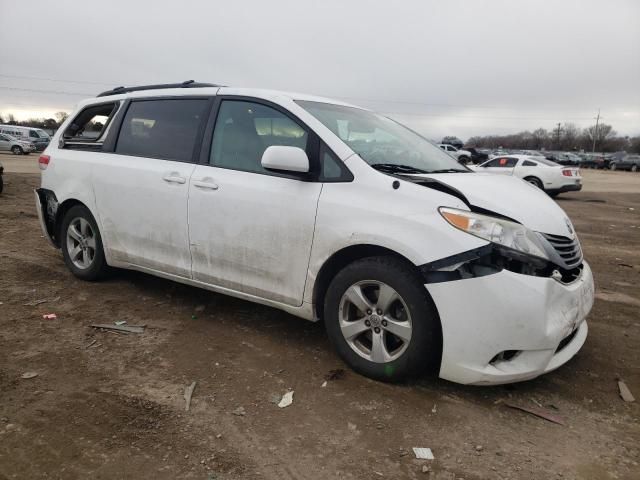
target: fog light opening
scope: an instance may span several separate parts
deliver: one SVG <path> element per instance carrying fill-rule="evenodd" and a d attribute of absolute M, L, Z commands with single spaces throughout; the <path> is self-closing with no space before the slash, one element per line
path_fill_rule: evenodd
<path fill-rule="evenodd" d="M 499 353 L 493 357 L 489 363 L 494 364 L 501 362 L 507 362 L 512 360 L 518 356 L 522 352 L 518 350 L 506 350 Z"/>

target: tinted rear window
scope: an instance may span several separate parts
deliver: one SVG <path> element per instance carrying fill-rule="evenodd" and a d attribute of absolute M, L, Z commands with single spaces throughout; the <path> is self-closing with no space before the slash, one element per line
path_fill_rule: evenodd
<path fill-rule="evenodd" d="M 116 147 L 115 153 L 180 161 L 191 161 L 193 157 L 197 134 L 206 114 L 208 99 L 169 99 L 167 100 L 148 100 L 132 102 L 123 121 Z"/>

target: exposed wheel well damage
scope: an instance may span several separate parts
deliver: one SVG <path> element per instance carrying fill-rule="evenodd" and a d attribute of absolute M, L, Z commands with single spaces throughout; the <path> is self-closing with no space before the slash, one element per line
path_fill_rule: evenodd
<path fill-rule="evenodd" d="M 40 199 L 44 223 L 47 231 L 53 243 L 59 248 L 60 246 L 60 230 L 64 216 L 69 209 L 76 205 L 81 205 L 87 207 L 83 203 L 75 199 L 68 199 L 59 204 L 55 193 L 50 190 L 44 189 L 36 189 L 37 193 Z"/>

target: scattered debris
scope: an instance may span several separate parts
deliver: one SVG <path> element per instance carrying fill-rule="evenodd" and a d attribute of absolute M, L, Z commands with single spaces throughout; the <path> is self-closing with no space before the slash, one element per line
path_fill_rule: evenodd
<path fill-rule="evenodd" d="M 85 346 L 85 349 L 87 349 L 94 345 L 97 341 L 97 339 L 93 339 L 95 340 L 92 340 L 92 342 Z"/>
<path fill-rule="evenodd" d="M 327 382 L 326 380 L 322 383 L 321 387 L 323 388 L 327 386 Z"/>
<path fill-rule="evenodd" d="M 519 405 L 507 402 L 505 402 L 505 405 L 510 408 L 520 410 L 533 415 L 563 426 L 565 425 L 565 421 L 560 417 L 540 408 L 536 408 Z"/>
<path fill-rule="evenodd" d="M 409 453 L 406 449 L 402 448 L 400 448 L 399 451 L 399 456 L 402 457 L 407 456 Z"/>
<path fill-rule="evenodd" d="M 333 369 L 328 372 L 325 376 L 325 380 L 330 381 L 343 379 L 345 375 L 345 370 L 343 369 Z"/>
<path fill-rule="evenodd" d="M 437 413 L 437 406 L 435 403 L 431 411 L 433 414 Z"/>
<path fill-rule="evenodd" d="M 244 407 L 240 406 L 232 412 L 233 415 L 240 416 L 245 416 L 246 414 Z"/>
<path fill-rule="evenodd" d="M 192 395 L 194 391 L 196 386 L 196 382 L 194 380 L 190 386 L 186 387 L 185 386 L 184 394 L 184 398 L 186 403 L 185 406 L 185 411 L 189 411 Z"/>
<path fill-rule="evenodd" d="M 423 465 L 422 466 L 422 470 L 421 468 L 422 473 L 429 473 L 431 471 L 431 467 L 429 465 L 425 464 Z"/>
<path fill-rule="evenodd" d="M 90 326 L 93 328 L 108 330 L 113 330 L 121 332 L 132 333 L 144 333 L 145 325 L 137 326 L 132 325 L 128 326 L 122 325 L 98 324 L 91 324 Z"/>
<path fill-rule="evenodd" d="M 114 325 L 119 326 L 124 325 L 128 322 L 127 321 L 121 320 L 122 321 L 118 321 L 114 322 Z"/>
<path fill-rule="evenodd" d="M 293 403 L 293 397 L 294 391 L 289 391 L 284 394 L 278 405 L 279 408 L 285 408 L 289 406 Z"/>
<path fill-rule="evenodd" d="M 477 452 L 481 452 L 484 449 L 482 445 L 477 445 L 475 448 L 475 449 Z"/>
<path fill-rule="evenodd" d="M 413 447 L 413 451 L 416 458 L 419 459 L 434 460 L 434 456 L 430 448 L 427 448 Z"/>
<path fill-rule="evenodd" d="M 618 263 L 619 266 L 630 268 L 634 268 L 633 265 L 628 264 L 624 263 Z"/>
<path fill-rule="evenodd" d="M 624 381 L 620 378 L 618 378 L 618 385 L 620 397 L 626 402 L 633 402 L 636 400 L 635 399 L 631 392 Z"/>
<path fill-rule="evenodd" d="M 26 372 L 21 375 L 22 380 L 23 379 L 30 379 L 38 376 L 39 374 L 36 372 Z"/>
<path fill-rule="evenodd" d="M 47 302 L 47 299 L 38 299 L 40 300 L 35 300 L 22 304 L 25 306 L 36 306 Z"/>
<path fill-rule="evenodd" d="M 33 300 L 29 302 L 22 304 L 25 306 L 36 306 L 44 303 L 51 302 L 55 302 L 59 301 L 61 297 L 59 296 L 54 298 L 48 299 L 41 299 Z"/>
<path fill-rule="evenodd" d="M 55 313 L 51 313 L 49 314 L 45 314 L 41 317 L 44 319 L 57 319 L 57 315 Z"/>

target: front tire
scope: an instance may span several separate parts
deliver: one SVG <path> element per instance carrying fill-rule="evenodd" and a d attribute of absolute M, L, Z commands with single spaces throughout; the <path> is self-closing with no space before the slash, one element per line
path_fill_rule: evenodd
<path fill-rule="evenodd" d="M 84 205 L 77 205 L 70 208 L 66 213 L 63 219 L 59 236 L 64 260 L 66 265 L 76 277 L 88 281 L 94 281 L 104 277 L 108 271 L 108 266 L 105 259 L 101 237 L 96 221 L 90 211 Z"/>
<path fill-rule="evenodd" d="M 396 381 L 428 371 L 435 371 L 440 366 L 442 335 L 437 310 L 426 290 L 421 276 L 413 270 L 413 266 L 400 259 L 392 257 L 370 257 L 353 262 L 340 271 L 331 282 L 325 298 L 324 319 L 329 339 L 341 358 L 354 370 L 370 378 L 385 381 Z"/>
<path fill-rule="evenodd" d="M 609 167 L 611 171 L 615 171 L 617 169 L 617 165 L 615 163 L 611 163 Z"/>
<path fill-rule="evenodd" d="M 631 171 L 633 172 L 637 172 L 638 170 L 638 165 L 635 164 L 631 166 Z"/>
<path fill-rule="evenodd" d="M 11 150 L 14 155 L 23 155 L 24 153 L 23 149 L 19 146 L 17 145 L 13 147 L 12 148 Z"/>

